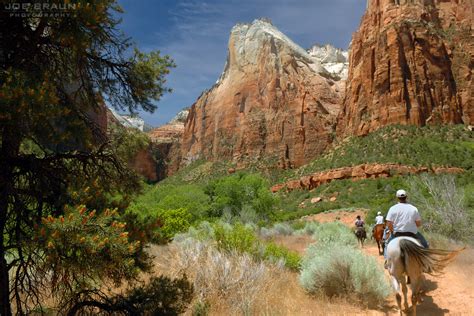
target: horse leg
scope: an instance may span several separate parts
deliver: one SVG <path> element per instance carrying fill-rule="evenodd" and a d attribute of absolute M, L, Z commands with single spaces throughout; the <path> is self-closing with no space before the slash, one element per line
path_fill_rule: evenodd
<path fill-rule="evenodd" d="M 418 297 L 419 295 L 418 290 L 419 292 L 418 288 L 417 283 L 418 285 L 418 280 L 411 280 L 411 305 L 412 315 L 415 316 L 416 316 L 416 305 L 418 302 Z"/>
<path fill-rule="evenodd" d="M 416 306 L 419 301 L 421 302 L 421 298 L 422 296 L 420 288 L 421 288 L 421 284 L 424 278 L 425 277 L 421 274 L 420 273 L 419 277 L 412 276 L 411 291 L 412 289 L 412 316 L 416 316 Z"/>
<path fill-rule="evenodd" d="M 402 299 L 400 294 L 398 293 L 396 293 L 396 298 L 397 304 L 400 314 L 400 316 L 402 316 L 401 301 Z"/>
<path fill-rule="evenodd" d="M 404 307 L 407 312 L 408 308 L 408 301 L 407 294 L 408 290 L 406 282 L 406 278 L 402 275 L 399 279 L 400 283 L 401 283 L 403 296 L 404 300 Z"/>

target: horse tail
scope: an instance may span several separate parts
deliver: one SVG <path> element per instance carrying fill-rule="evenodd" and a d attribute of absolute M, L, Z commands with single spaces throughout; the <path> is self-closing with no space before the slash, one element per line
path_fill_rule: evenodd
<path fill-rule="evenodd" d="M 432 275 L 441 274 L 443 269 L 465 248 L 458 250 L 450 251 L 452 250 L 432 249 L 427 249 L 411 241 L 406 239 L 402 239 L 399 243 L 402 259 L 405 266 L 405 270 L 407 269 L 408 259 L 413 260 L 422 268 L 423 272 L 427 273 Z"/>

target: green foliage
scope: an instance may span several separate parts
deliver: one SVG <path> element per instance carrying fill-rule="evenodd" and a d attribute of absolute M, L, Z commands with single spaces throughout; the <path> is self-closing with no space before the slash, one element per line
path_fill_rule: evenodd
<path fill-rule="evenodd" d="M 212 224 L 203 221 L 198 228 L 191 228 L 186 235 L 178 238 L 189 237 L 204 241 L 214 241 L 218 249 L 228 252 L 248 253 L 256 260 L 268 260 L 274 262 L 283 261 L 286 267 L 296 270 L 299 268 L 300 256 L 296 253 L 270 242 L 264 242 L 259 239 L 255 229 L 237 222 L 233 225 L 226 223 L 219 222 Z"/>
<path fill-rule="evenodd" d="M 310 246 L 305 255 L 302 261 L 301 273 L 299 278 L 300 282 L 304 289 L 311 293 L 323 295 L 330 297 L 344 297 L 373 305 L 382 303 L 386 297 L 391 293 L 390 288 L 385 279 L 383 272 L 376 262 L 375 258 L 365 255 L 360 251 L 350 246 L 339 243 L 334 243 L 329 245 L 319 246 L 318 244 Z"/>
<path fill-rule="evenodd" d="M 237 222 L 234 226 L 222 224 L 217 224 L 213 225 L 214 239 L 217 243 L 218 248 L 223 250 L 230 251 L 236 251 L 242 253 L 248 253 L 254 255 L 259 251 L 259 242 L 255 232 L 251 229 Z"/>
<path fill-rule="evenodd" d="M 423 175 L 416 177 L 409 178 L 409 198 L 418 207 L 423 220 L 423 228 L 429 232 L 440 234 L 452 239 L 468 242 L 474 242 L 474 209 L 469 207 L 469 201 L 465 201 L 466 194 L 464 188 L 458 186 L 453 175 Z"/>
<path fill-rule="evenodd" d="M 149 216 L 156 218 L 162 211 L 181 209 L 186 211 L 191 217 L 186 219 L 191 224 L 204 220 L 219 217 L 227 217 L 229 221 L 236 220 L 246 222 L 255 222 L 266 218 L 273 210 L 276 201 L 269 189 L 268 182 L 259 175 L 247 174 L 239 174 L 218 178 L 212 181 L 203 189 L 202 186 L 191 184 L 174 184 L 166 183 L 147 187 L 144 193 L 133 202 L 128 209 L 129 213 L 135 214 L 140 219 Z"/>
<path fill-rule="evenodd" d="M 181 208 L 187 210 L 192 216 L 192 221 L 204 219 L 207 217 L 210 209 L 210 198 L 205 194 L 203 189 L 197 185 L 179 185 L 161 184 L 154 186 L 150 186 L 145 190 L 144 194 L 140 196 L 133 202 L 129 208 L 129 211 L 139 214 L 151 214 L 156 213 L 157 209 L 170 210 Z"/>
<path fill-rule="evenodd" d="M 144 133 L 137 129 L 131 128 L 125 128 L 121 126 L 112 125 L 109 130 L 110 138 L 112 142 L 112 148 L 114 148 L 117 155 L 122 161 L 126 163 L 130 163 L 135 157 L 138 152 L 145 149 L 149 146 L 151 141 L 147 134 Z"/>
<path fill-rule="evenodd" d="M 172 238 L 175 234 L 187 231 L 191 225 L 192 216 L 186 209 L 180 208 L 181 209 L 169 210 L 163 210 L 158 213 L 158 217 L 162 220 L 162 224 L 161 231 L 162 237 L 168 240 Z"/>
<path fill-rule="evenodd" d="M 272 261 L 284 260 L 286 267 L 293 270 L 298 271 L 300 267 L 301 259 L 298 253 L 288 250 L 288 249 L 271 242 L 265 245 L 263 257 L 264 259 Z"/>
<path fill-rule="evenodd" d="M 165 87 L 165 77 L 174 65 L 169 56 L 162 56 L 157 52 L 142 53 L 137 50 L 130 56 L 131 41 L 118 30 L 120 8 L 114 0 L 98 0 L 86 2 L 76 0 L 73 14 L 38 17 L 34 14 L 20 18 L 5 13 L 0 20 L 0 51 L 4 52 L 0 66 L 0 172 L 2 179 L 0 183 L 0 261 L 11 257 L 10 265 L 0 265 L 0 275 L 12 277 L 0 284 L 0 314 L 10 315 L 13 300 L 17 314 L 27 314 L 31 310 L 44 304 L 39 298 L 42 287 L 35 284 L 39 269 L 47 276 L 59 274 L 66 279 L 72 276 L 63 271 L 79 268 L 71 258 L 78 257 L 86 269 L 91 266 L 90 275 L 70 289 L 80 291 L 80 286 L 115 271 L 114 280 L 128 276 L 136 262 L 132 261 L 108 224 L 102 222 L 101 211 L 111 206 L 120 206 L 117 211 L 122 212 L 130 197 L 140 189 L 138 179 L 125 163 L 130 149 L 144 144 L 136 138 L 125 137 L 130 141 L 114 143 L 106 133 L 103 123 L 106 118 L 105 104 L 131 112 L 143 109 L 152 113 L 156 108 L 156 103 L 169 89 Z M 84 228 L 84 234 L 97 233 L 102 239 L 101 230 L 110 234 L 108 242 L 94 247 L 86 236 L 79 237 L 82 226 L 78 215 L 60 225 L 58 221 L 62 215 L 71 215 L 65 210 L 65 205 L 76 205 L 79 199 L 88 199 L 86 205 L 97 209 L 97 222 Z M 34 225 L 41 225 L 41 218 L 49 215 L 56 221 L 42 224 L 48 229 L 55 229 L 61 238 L 47 241 L 40 239 L 35 248 L 28 243 L 35 235 Z M 85 238 L 85 243 L 77 245 L 67 238 L 65 224 L 72 238 Z M 65 265 L 43 265 L 42 256 Z M 46 277 L 40 282 L 53 282 L 53 288 L 63 281 Z M 95 257 L 112 264 L 108 271 Z M 83 252 L 88 250 L 105 253 L 87 256 Z M 123 262 L 118 262 L 116 256 L 122 256 Z M 103 274 L 97 273 L 98 269 L 104 269 Z"/>
<path fill-rule="evenodd" d="M 411 126 L 400 126 L 396 125 L 382 128 L 363 137 L 353 137 L 345 140 L 328 151 L 325 155 L 298 169 L 280 173 L 278 178 L 271 179 L 275 182 L 279 182 L 318 171 L 367 163 L 398 163 L 413 166 L 452 166 L 471 169 L 474 158 L 474 140 L 472 135 L 463 125 L 449 126 L 427 126 L 423 127 Z"/>
<path fill-rule="evenodd" d="M 354 247 L 357 246 L 357 242 L 356 238 L 354 234 L 348 227 L 341 223 L 337 222 L 334 222 L 317 225 L 314 230 L 313 238 L 317 241 L 318 245 L 329 245 L 336 244 L 350 246 Z"/>
<path fill-rule="evenodd" d="M 64 216 L 54 217 L 50 215 L 42 220 L 42 224 L 37 226 L 35 231 L 34 242 L 30 247 L 38 247 L 43 249 L 43 256 L 39 257 L 36 263 L 39 267 L 36 277 L 42 279 L 41 283 L 50 281 L 54 295 L 61 300 L 74 294 L 75 289 L 94 289 L 102 283 L 111 280 L 119 285 L 123 278 L 130 279 L 138 274 L 137 264 L 143 265 L 147 262 L 139 263 L 141 246 L 139 241 L 130 240 L 128 233 L 125 229 L 127 223 L 119 222 L 116 210 L 106 210 L 98 215 L 95 211 L 88 211 L 85 206 L 78 206 L 67 211 Z"/>
<path fill-rule="evenodd" d="M 213 216 L 221 216 L 225 210 L 229 210 L 233 216 L 238 216 L 240 212 L 245 206 L 250 207 L 260 216 L 264 218 L 268 216 L 272 211 L 276 201 L 269 190 L 269 184 L 261 175 L 253 174 L 237 173 L 237 174 L 217 179 L 209 183 L 206 188 L 206 192 L 210 197 L 212 202 L 211 211 Z"/>
<path fill-rule="evenodd" d="M 308 292 L 325 295 L 330 297 L 337 296 L 343 296 L 373 305 L 381 303 L 390 293 L 390 288 L 385 279 L 384 274 L 374 258 L 366 255 L 356 248 L 357 242 L 352 231 L 341 223 L 324 223 L 311 228 L 315 230 L 313 236 L 316 242 L 308 247 L 301 264 L 300 283 Z"/>

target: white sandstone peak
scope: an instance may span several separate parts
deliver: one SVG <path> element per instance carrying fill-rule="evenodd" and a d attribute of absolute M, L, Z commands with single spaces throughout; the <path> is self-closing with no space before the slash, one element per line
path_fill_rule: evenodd
<path fill-rule="evenodd" d="M 324 45 L 320 45 L 316 44 L 311 47 L 308 51 L 309 55 L 316 60 L 330 73 L 344 80 L 347 79 L 348 73 L 349 64 L 348 60 L 349 56 L 349 52 L 335 47 L 329 44 Z"/>
<path fill-rule="evenodd" d="M 249 65 L 257 65 L 262 58 L 263 54 L 270 60 L 274 59 L 277 63 L 282 57 L 282 53 L 292 56 L 316 73 L 323 75 L 330 75 L 318 60 L 314 58 L 304 49 L 295 43 L 273 25 L 269 19 L 255 19 L 252 23 L 239 23 L 233 27 L 230 34 L 227 61 L 222 74 L 215 84 L 219 84 L 227 74 L 230 68 L 242 69 Z"/>

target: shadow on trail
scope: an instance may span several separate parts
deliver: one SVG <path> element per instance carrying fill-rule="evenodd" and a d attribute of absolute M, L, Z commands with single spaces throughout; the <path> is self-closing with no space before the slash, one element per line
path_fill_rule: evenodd
<path fill-rule="evenodd" d="M 438 316 L 443 316 L 449 314 L 449 309 L 445 309 L 438 306 L 434 301 L 432 297 L 427 294 L 437 289 L 438 287 L 437 282 L 427 279 L 424 284 L 423 290 L 423 302 L 417 304 L 417 315 Z M 398 315 L 398 309 L 395 304 L 386 302 L 379 310 L 386 315 Z M 403 315 L 409 316 L 413 315 L 411 311 L 408 311 L 408 313 L 404 312 Z M 408 299 L 410 300 L 411 291 L 409 291 Z M 411 300 L 409 305 L 411 306 Z"/>
<path fill-rule="evenodd" d="M 435 303 L 434 302 L 432 297 L 424 295 L 423 297 L 425 302 L 421 302 L 423 303 L 417 305 L 417 315 L 421 315 L 440 316 L 445 315 L 449 313 L 449 309 L 444 309 L 440 307 Z M 406 314 L 411 316 L 411 313 Z"/>

